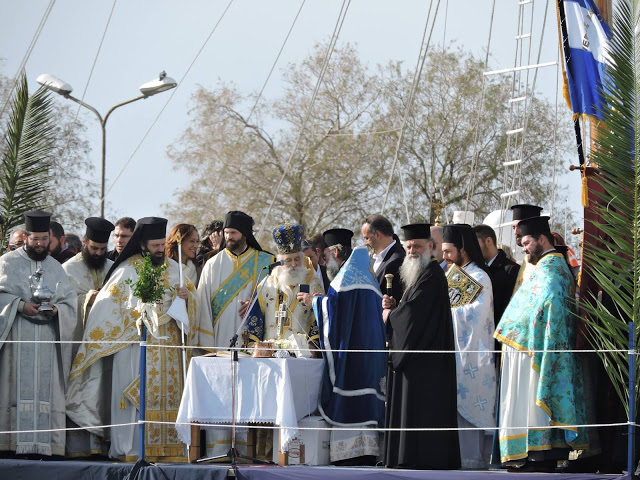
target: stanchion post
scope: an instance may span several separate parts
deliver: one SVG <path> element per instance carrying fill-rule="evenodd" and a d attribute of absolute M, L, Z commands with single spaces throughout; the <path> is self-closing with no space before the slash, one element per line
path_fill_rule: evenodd
<path fill-rule="evenodd" d="M 635 379 L 636 362 L 635 351 L 635 333 L 634 322 L 629 322 L 628 326 L 629 330 L 629 382 L 628 429 L 628 465 L 627 465 L 629 476 L 633 478 L 635 470 L 635 400 L 636 402 L 635 393 L 636 384 Z"/>
<path fill-rule="evenodd" d="M 138 444 L 139 452 L 139 461 L 145 459 L 145 429 L 146 407 L 146 349 L 147 329 L 143 322 L 141 333 L 140 364 L 140 390 L 139 397 L 140 401 L 139 410 L 139 440 Z"/>

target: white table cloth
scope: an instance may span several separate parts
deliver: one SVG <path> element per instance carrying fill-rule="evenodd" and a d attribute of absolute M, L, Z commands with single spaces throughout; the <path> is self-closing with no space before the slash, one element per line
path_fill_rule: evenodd
<path fill-rule="evenodd" d="M 288 451 L 288 444 L 298 434 L 297 421 L 302 418 L 311 414 L 317 409 L 318 392 L 322 373 L 323 361 L 319 359 L 291 358 L 240 358 L 237 364 L 238 370 L 238 380 L 235 422 L 239 424 L 264 423 L 273 423 L 281 427 L 281 451 Z M 188 370 L 187 379 L 178 414 L 176 427 L 180 438 L 184 443 L 191 444 L 190 426 L 182 423 L 196 422 L 206 424 L 231 424 L 232 391 L 231 386 L 231 359 L 227 357 L 197 357 L 192 359 Z"/>

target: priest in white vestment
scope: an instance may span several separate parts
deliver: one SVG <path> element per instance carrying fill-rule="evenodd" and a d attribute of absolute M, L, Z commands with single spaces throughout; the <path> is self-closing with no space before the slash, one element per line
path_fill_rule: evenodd
<path fill-rule="evenodd" d="M 70 341 L 76 324 L 76 294 L 59 262 L 48 255 L 50 213 L 39 211 L 25 212 L 26 233 L 24 237 L 25 245 L 0 257 L 0 431 L 49 430 L 37 433 L 0 434 L 0 451 L 10 451 L 18 454 L 65 455 L 65 389 L 72 358 L 71 343 L 34 343 L 52 341 Z M 52 295 L 49 302 L 33 299 L 33 294 L 40 285 Z M 39 312 L 38 307 L 50 309 Z M 28 343 L 8 343 L 12 341 L 20 341 Z"/>
<path fill-rule="evenodd" d="M 85 220 L 86 229 L 81 251 L 62 265 L 64 270 L 75 289 L 77 296 L 77 321 L 73 337 L 73 341 L 82 341 L 85 325 L 91 308 L 109 270 L 114 262 L 107 258 L 107 253 L 109 237 L 114 228 L 113 224 L 105 219 L 97 217 L 90 217 Z M 83 430 L 69 430 L 67 433 L 66 456 L 71 458 L 89 456 L 93 454 L 106 455 L 108 448 L 102 437 Z M 79 426 L 67 418 L 67 426 L 72 429 Z M 73 344 L 72 349 L 74 358 L 81 344 Z"/>
<path fill-rule="evenodd" d="M 136 267 L 142 263 L 143 255 L 149 255 L 154 266 L 167 265 L 161 276 L 164 287 L 164 301 L 155 307 L 147 338 L 146 377 L 146 417 L 148 421 L 175 422 L 183 388 L 184 373 L 182 367 L 181 348 L 154 348 L 154 346 L 181 345 L 180 325 L 167 312 L 177 297 L 186 300 L 189 325 L 185 328 L 187 345 L 195 345 L 194 338 L 197 327 L 195 322 L 197 306 L 194 295 L 195 287 L 188 281 L 183 288 L 179 288 L 179 265 L 172 260 L 165 258 L 166 219 L 147 217 L 138 221 L 132 238 L 109 271 L 105 284 L 98 294 L 89 315 L 84 335 L 85 342 L 74 359 L 67 395 L 67 413 L 73 421 L 92 432 L 112 440 L 108 456 L 134 462 L 138 457 L 138 420 L 140 400 L 140 358 L 139 335 L 136 325 L 141 316 L 141 301 L 132 291 L 138 278 Z M 174 426 L 164 423 L 147 423 L 145 437 L 145 459 L 152 461 L 188 461 Z M 132 424 L 104 429 L 102 424 Z M 100 340 L 124 342 L 120 343 L 101 343 Z M 113 364 L 112 375 L 108 365 L 109 361 Z"/>
<path fill-rule="evenodd" d="M 250 305 L 251 296 L 257 285 L 267 274 L 267 269 L 274 260 L 273 255 L 263 251 L 252 233 L 253 221 L 252 217 L 240 211 L 230 211 L 226 216 L 224 224 L 224 248 L 204 265 L 199 282 L 197 293 L 199 309 L 198 314 L 198 341 L 201 346 L 221 349 L 228 348 L 231 340 L 240 328 L 243 317 Z M 224 430 L 207 430 L 207 456 L 225 455 L 230 449 L 229 433 Z M 241 439 L 236 444 L 242 448 L 247 442 Z"/>
<path fill-rule="evenodd" d="M 485 266 L 484 259 L 474 230 L 467 224 L 454 224 L 443 227 L 443 240 L 442 245 L 443 257 L 448 265 L 456 265 L 482 287 L 474 297 L 455 306 L 452 299 L 452 314 L 456 355 L 458 426 L 469 428 L 483 428 L 487 430 L 463 430 L 459 432 L 460 455 L 463 469 L 487 469 L 489 465 L 495 422 L 495 412 L 497 385 L 495 362 L 493 333 L 495 329 L 493 313 L 493 293 L 491 280 Z M 448 269 L 447 276 L 451 288 L 451 277 L 455 270 Z"/>

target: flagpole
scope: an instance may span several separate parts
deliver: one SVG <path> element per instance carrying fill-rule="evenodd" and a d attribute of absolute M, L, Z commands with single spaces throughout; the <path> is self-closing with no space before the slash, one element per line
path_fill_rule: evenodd
<path fill-rule="evenodd" d="M 598 208 L 603 208 L 601 196 L 604 192 L 603 187 L 594 179 L 597 175 L 597 165 L 586 165 L 582 151 L 582 140 L 576 136 L 578 143 L 580 165 L 576 167 L 570 167 L 571 170 L 577 170 L 581 171 L 582 197 L 584 220 L 582 232 L 581 265 L 579 280 L 579 294 L 580 302 L 591 302 L 598 296 L 599 286 L 591 274 L 588 259 L 589 253 L 605 247 L 599 240 L 607 235 L 596 226 L 603 221 L 598 214 Z M 628 460 L 629 475 L 633 476 L 633 467 L 635 452 L 635 400 L 632 407 L 630 402 L 628 437 Z M 563 49 L 567 63 L 568 69 L 570 58 L 564 4 L 562 0 L 558 0 Z M 630 327 L 629 338 L 630 347 L 629 372 L 629 378 L 630 398 L 635 394 L 635 368 L 631 368 L 635 363 L 635 356 L 632 352 L 635 340 L 632 336 L 633 327 Z M 579 350 L 592 348 L 588 340 L 589 333 L 585 321 L 578 322 L 578 334 L 575 348 Z M 591 0 L 600 13 L 598 20 L 603 23 L 610 24 L 611 0 Z M 597 148 L 597 141 L 600 128 L 598 120 L 590 116 L 590 150 Z M 578 315 L 583 318 L 589 314 L 580 306 Z M 574 122 L 574 127 L 578 132 L 579 128 L 578 118 Z"/>
<path fill-rule="evenodd" d="M 634 322 L 629 322 L 628 326 L 629 348 L 629 358 L 628 362 L 629 368 L 629 380 L 628 425 L 628 449 L 627 467 L 629 476 L 633 476 L 635 471 L 635 401 L 635 391 L 636 387 L 634 374 L 636 369 L 635 334 Z"/>
<path fill-rule="evenodd" d="M 562 47 L 566 63 L 568 67 L 571 58 L 571 54 L 568 39 L 568 34 L 566 24 L 566 18 L 563 0 L 558 0 L 558 8 L 560 19 L 560 24 L 562 36 Z M 574 126 L 574 130 L 577 146 L 577 150 L 580 168 L 582 171 L 585 162 L 581 130 L 579 122 L 579 116 L 573 119 Z"/>

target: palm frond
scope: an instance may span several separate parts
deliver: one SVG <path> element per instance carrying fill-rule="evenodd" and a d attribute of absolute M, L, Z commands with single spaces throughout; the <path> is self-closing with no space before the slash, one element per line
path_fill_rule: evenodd
<path fill-rule="evenodd" d="M 47 199 L 52 184 L 51 177 L 55 172 L 51 171 L 55 137 L 55 126 L 53 122 L 53 107 L 50 95 L 44 87 L 29 96 L 26 76 L 23 72 L 11 103 L 11 114 L 8 121 L 4 143 L 3 155 L 0 160 L 0 213 L 5 219 L 0 238 L 0 252 L 5 249 L 6 235 L 9 230 L 23 222 L 22 214 L 31 209 L 47 207 Z"/>
<path fill-rule="evenodd" d="M 612 65 L 608 70 L 609 78 L 604 87 L 604 92 L 607 108 L 602 111 L 603 119 L 598 129 L 597 147 L 593 149 L 591 159 L 598 167 L 597 182 L 603 191 L 595 194 L 597 199 L 594 210 L 600 220 L 592 222 L 606 237 L 588 240 L 599 242 L 600 248 L 585 252 L 585 260 L 589 267 L 589 272 L 602 289 L 603 295 L 612 301 L 601 301 L 596 298 L 581 299 L 581 305 L 588 313 L 587 321 L 590 327 L 590 342 L 597 350 L 619 350 L 615 352 L 599 352 L 600 357 L 620 399 L 628 410 L 629 389 L 628 346 L 628 322 L 634 322 L 636 345 L 640 328 L 640 264 L 637 257 L 640 247 L 640 148 L 635 135 L 640 129 L 640 41 L 634 30 L 638 17 L 638 6 L 631 0 L 620 0 L 615 9 L 610 48 Z M 638 369 L 633 373 L 637 386 Z"/>

